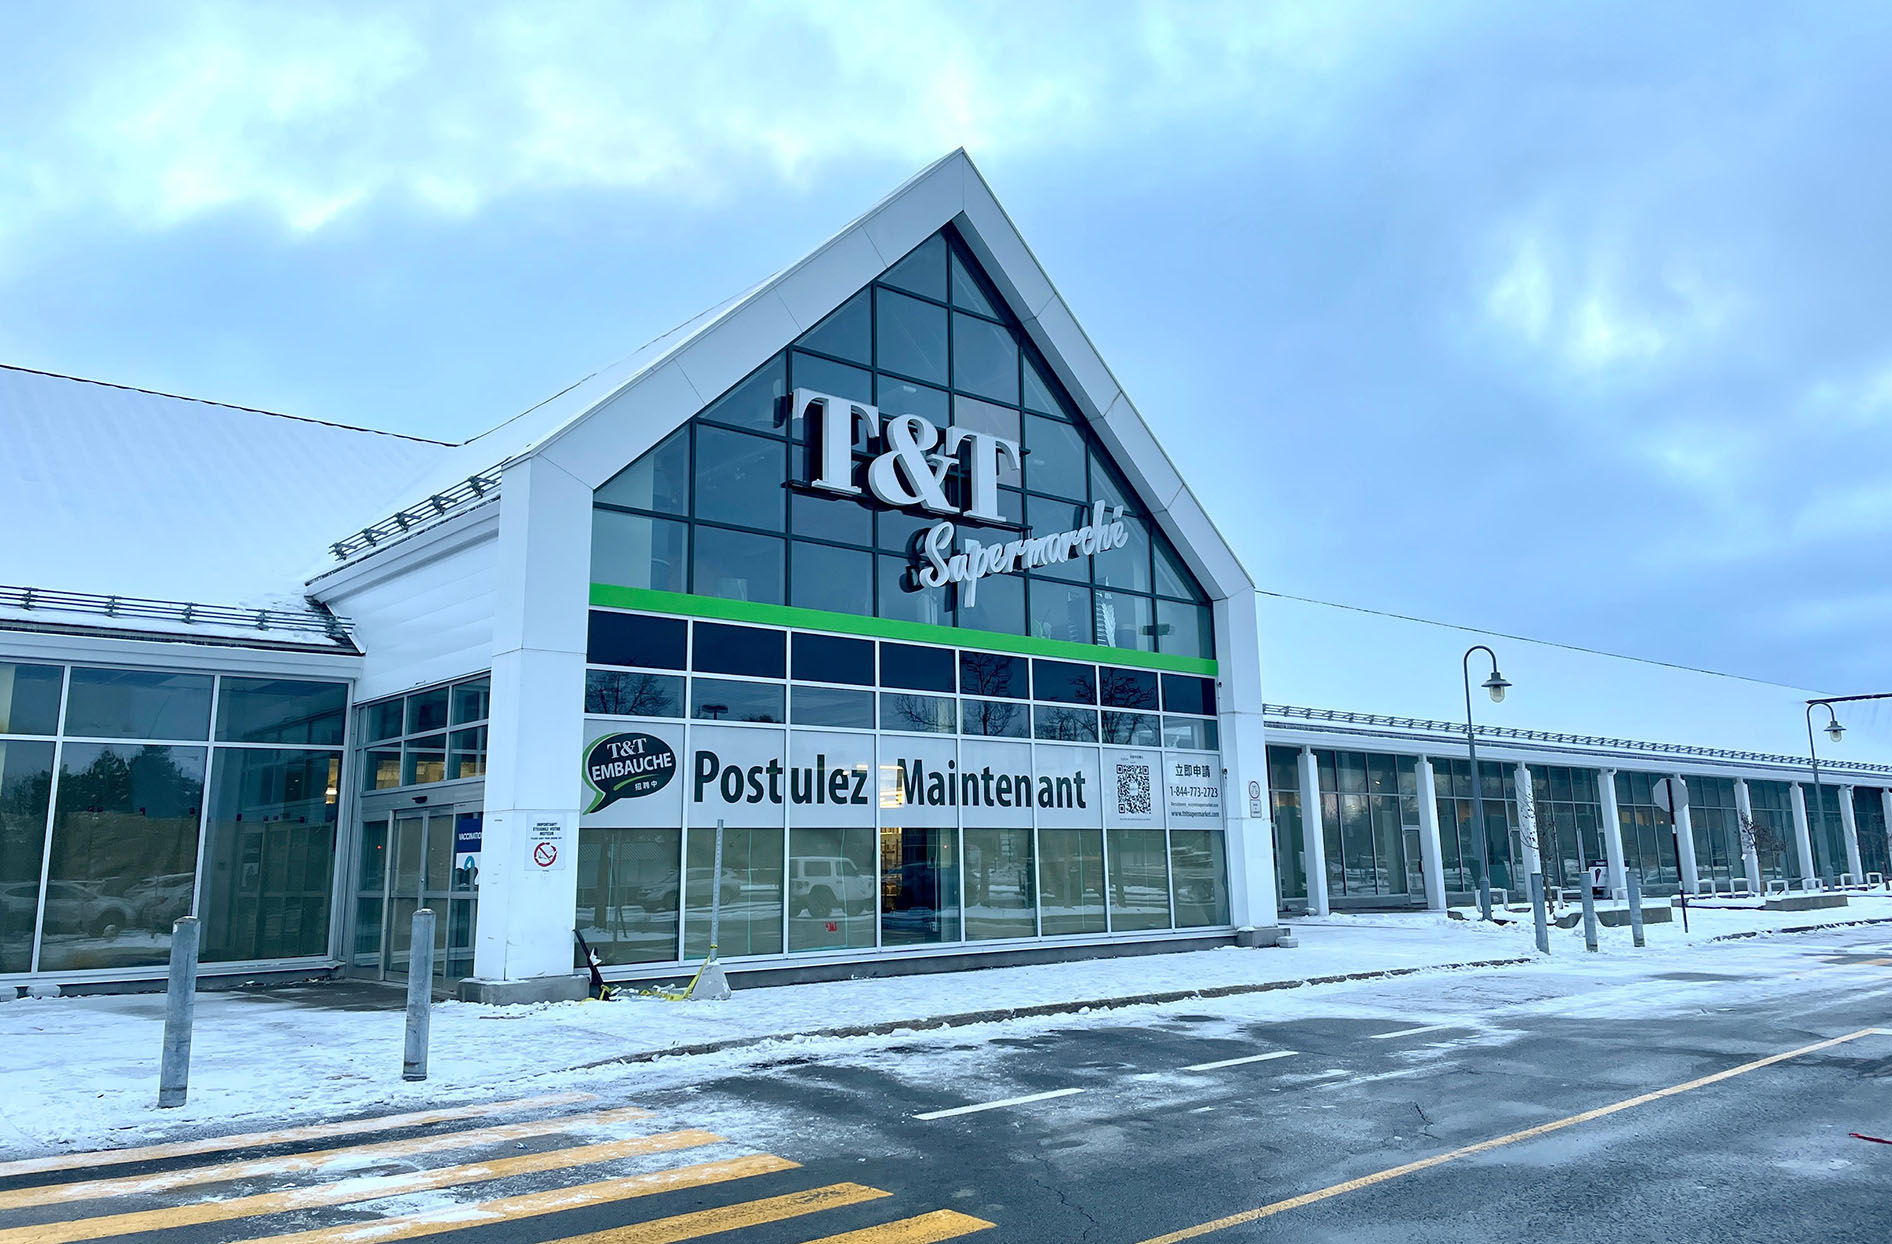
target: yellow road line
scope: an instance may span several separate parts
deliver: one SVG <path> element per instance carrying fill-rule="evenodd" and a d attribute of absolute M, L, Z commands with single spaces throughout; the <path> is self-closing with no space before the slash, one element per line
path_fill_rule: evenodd
<path fill-rule="evenodd" d="M 797 1168 L 797 1163 L 767 1153 L 512 1197 L 466 1206 L 456 1206 L 421 1214 L 354 1222 L 289 1234 L 253 1239 L 249 1244 L 382 1244 L 456 1231 L 502 1221 L 511 1221 L 631 1199 L 667 1191 L 701 1186 Z"/>
<path fill-rule="evenodd" d="M 196 1140 L 123 1149 L 96 1150 L 0 1163 L 0 1178 L 62 1170 L 156 1160 L 422 1126 L 507 1112 L 550 1108 L 595 1100 L 593 1093 L 567 1092 L 522 1099 L 304 1126 L 254 1133 L 200 1138 Z"/>
<path fill-rule="evenodd" d="M 1311 1192 L 1144 1240 L 1139 1244 L 1172 1244 L 1252 1222 L 1512 1144 L 1534 1139 L 1569 1127 L 1720 1082 L 1802 1056 L 1818 1052 L 1870 1035 L 1882 1035 L 1882 1030 L 1870 1028 L 1770 1056 L 1719 1072 L 1594 1109 L 1381 1171 Z"/>
<path fill-rule="evenodd" d="M 555 1240 L 549 1244 L 669 1244 L 865 1202 L 891 1195 L 885 1191 L 853 1183 L 841 1183 L 794 1193 L 744 1202 L 734 1205 L 697 1211 Z"/>
<path fill-rule="evenodd" d="M 993 1223 L 954 1211 L 940 1210 L 882 1225 L 825 1237 L 809 1244 L 932 1244 L 994 1227 Z"/>
<path fill-rule="evenodd" d="M 109 1236 L 159 1231 L 184 1226 L 371 1200 L 716 1143 L 724 1138 L 707 1132 L 688 1130 L 517 1156 L 510 1158 L 389 1175 L 348 1178 L 336 1182 L 236 1198 L 0 1230 L 0 1244 L 64 1244 Z"/>
<path fill-rule="evenodd" d="M 605 1127 L 651 1117 L 648 1110 L 630 1108 L 563 1116 L 367 1145 L 339 1147 L 297 1154 L 165 1171 L 144 1175 L 46 1185 L 0 1191 L 0 1211 L 32 1206 L 160 1192 L 183 1186 L 320 1170 L 340 1158 L 358 1159 L 366 1164 L 592 1127 Z"/>

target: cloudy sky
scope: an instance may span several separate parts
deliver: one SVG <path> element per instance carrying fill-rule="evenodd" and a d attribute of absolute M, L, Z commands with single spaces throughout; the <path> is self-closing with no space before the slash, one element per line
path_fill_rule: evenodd
<path fill-rule="evenodd" d="M 1892 690 L 1892 244 L 1892 103 L 1884 61 L 1892 9 L 1882 5 L 1187 4 L 438 5 L 71 5 L 0 0 L 0 362 L 452 440 L 492 425 L 801 255 L 920 167 L 957 145 L 968 148 L 1113 368 L 1264 588 L 1832 690 Z"/>

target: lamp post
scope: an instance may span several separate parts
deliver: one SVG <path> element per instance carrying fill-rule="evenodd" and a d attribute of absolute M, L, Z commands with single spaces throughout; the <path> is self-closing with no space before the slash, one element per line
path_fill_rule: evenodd
<path fill-rule="evenodd" d="M 1473 652 L 1484 651 L 1491 660 L 1491 674 L 1481 685 L 1489 694 L 1494 703 L 1502 702 L 1506 691 L 1511 685 L 1499 672 L 1494 652 L 1487 645 L 1474 645 L 1465 652 L 1462 662 L 1466 709 L 1466 735 L 1470 760 L 1474 809 L 1474 824 L 1479 837 L 1482 868 L 1479 879 L 1479 900 L 1482 919 L 1489 921 L 1492 917 L 1489 840 L 1484 818 L 1481 775 L 1479 771 L 1471 706 L 1471 685 L 1469 679 L 1469 659 Z"/>
<path fill-rule="evenodd" d="M 1805 717 L 1808 735 L 1814 799 L 1819 810 L 1822 833 L 1825 825 L 1825 805 L 1819 782 L 1819 769 L 1814 735 L 1813 712 L 1816 707 L 1825 707 L 1829 714 L 1829 725 L 1824 729 L 1830 740 L 1836 743 L 1842 739 L 1845 728 L 1838 720 L 1833 705 L 1840 703 L 1850 703 L 1862 701 L 1892 699 L 1892 693 L 1869 693 L 1813 699 L 1806 701 Z"/>

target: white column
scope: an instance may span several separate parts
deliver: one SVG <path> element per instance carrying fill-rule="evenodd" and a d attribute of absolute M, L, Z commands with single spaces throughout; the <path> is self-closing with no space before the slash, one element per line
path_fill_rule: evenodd
<path fill-rule="evenodd" d="M 1854 803 L 1855 787 L 1848 785 L 1840 786 L 1838 795 L 1843 843 L 1846 856 L 1846 869 L 1854 885 L 1863 882 L 1862 861 L 1859 847 L 1856 814 Z"/>
<path fill-rule="evenodd" d="M 1791 784 L 1790 795 L 1800 879 L 1803 887 L 1810 889 L 1816 875 L 1809 828 L 1809 819 L 1804 792 L 1801 784 L 1797 782 Z"/>
<path fill-rule="evenodd" d="M 592 489 L 544 458 L 531 458 L 504 471 L 497 559 L 488 773 L 486 777 L 483 863 L 475 945 L 476 996 L 492 1002 L 583 997 L 585 980 L 572 970 L 584 695 Z"/>
<path fill-rule="evenodd" d="M 1421 859 L 1428 910 L 1445 911 L 1447 906 L 1445 882 L 1443 875 L 1442 848 L 1436 790 L 1436 776 L 1429 758 L 1421 757 L 1416 765 L 1419 806 Z"/>
<path fill-rule="evenodd" d="M 1278 890 L 1267 794 L 1266 748 L 1260 704 L 1261 675 L 1258 652 L 1256 595 L 1250 591 L 1217 603 L 1214 608 L 1220 667 L 1217 692 L 1222 753 L 1227 856 L 1230 875 L 1231 918 L 1237 927 L 1272 928 L 1278 924 Z M 1248 784 L 1255 783 L 1260 798 L 1250 801 Z"/>
<path fill-rule="evenodd" d="M 1527 765 L 1518 762 L 1513 769 L 1514 797 L 1519 811 L 1520 825 L 1520 839 L 1524 852 L 1524 869 L 1527 879 L 1531 873 L 1542 873 L 1542 843 L 1537 839 L 1541 828 L 1537 823 L 1531 778 Z"/>
<path fill-rule="evenodd" d="M 1757 850 L 1751 833 L 1741 833 L 1740 838 L 1749 889 L 1756 894 L 1766 893 Z M 1747 781 L 1743 778 L 1736 778 L 1735 787 L 1738 816 L 1741 822 L 1751 826 L 1754 822 L 1750 793 Z"/>
<path fill-rule="evenodd" d="M 1307 894 L 1309 913 L 1316 916 L 1327 916 L 1330 910 L 1325 864 L 1322 813 L 1317 766 L 1312 748 L 1302 747 L 1299 760 L 1299 770 L 1301 793 L 1301 817 L 1304 845 L 1304 864 L 1307 875 Z"/>
<path fill-rule="evenodd" d="M 1692 822 L 1685 779 L 1678 773 L 1669 776 L 1675 795 L 1675 829 L 1678 851 L 1678 862 L 1684 894 L 1692 895 L 1697 893 L 1699 880 L 1698 863 L 1692 833 Z"/>
<path fill-rule="evenodd" d="M 1602 830 L 1607 866 L 1607 885 L 1612 896 L 1627 889 L 1625 861 L 1621 837 L 1621 821 L 1615 783 L 1615 771 L 1611 769 L 1598 770 L 1598 781 L 1603 823 Z"/>

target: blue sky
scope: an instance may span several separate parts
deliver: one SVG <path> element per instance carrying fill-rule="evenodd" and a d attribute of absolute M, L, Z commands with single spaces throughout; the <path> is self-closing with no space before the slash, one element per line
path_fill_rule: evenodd
<path fill-rule="evenodd" d="M 0 362 L 451 440 L 490 426 L 798 257 L 931 159 L 963 144 L 1263 588 L 1843 692 L 1892 689 L 1892 298 L 1886 229 L 1892 118 L 1883 65 L 1892 10 L 1882 6 L 1393 4 L 1038 5 L 907 2 L 887 5 L 157 6 L 0 3 Z"/>

